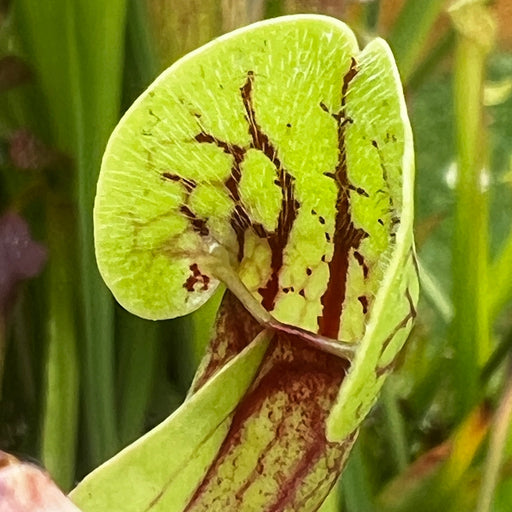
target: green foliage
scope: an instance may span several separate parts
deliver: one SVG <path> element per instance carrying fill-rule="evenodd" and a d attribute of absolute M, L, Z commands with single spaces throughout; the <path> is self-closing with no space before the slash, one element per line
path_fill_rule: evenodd
<path fill-rule="evenodd" d="M 205 1 L 200 18 L 188 2 L 142 2 L 41 2 L 11 0 L 9 12 L 1 12 L 0 55 L 22 58 L 9 72 L 0 92 L 0 208 L 18 210 L 29 222 L 36 240 L 44 241 L 50 254 L 44 275 L 19 288 L 14 308 L 0 320 L 0 341 L 5 338 L 6 346 L 0 413 L 0 448 L 40 457 L 64 487 L 86 475 L 99 462 L 164 419 L 184 398 L 198 355 L 212 323 L 213 311 L 195 313 L 186 319 L 154 327 L 118 313 L 98 277 L 92 252 L 92 205 L 99 162 L 107 137 L 119 118 L 119 105 L 128 106 L 165 66 L 220 32 L 232 2 Z M 482 96 L 487 80 L 507 80 L 512 72 L 511 53 L 499 40 L 488 55 L 475 54 L 459 25 L 444 33 L 442 25 L 432 28 L 442 3 L 409 0 L 388 34 L 375 17 L 377 10 L 399 2 L 339 2 L 335 8 L 325 2 L 266 0 L 262 12 L 271 15 L 308 10 L 337 15 L 354 27 L 363 42 L 370 31 L 389 39 L 404 77 L 417 154 L 416 235 L 420 265 L 430 285 L 423 285 L 416 326 L 395 373 L 389 380 L 382 400 L 367 417 L 342 481 L 340 497 L 331 501 L 330 510 L 360 511 L 429 509 L 449 506 L 453 510 L 469 510 L 495 496 L 491 511 L 508 511 L 511 498 L 511 436 L 494 434 L 490 453 L 484 437 L 503 423 L 503 412 L 494 420 L 489 411 L 505 410 L 504 382 L 509 379 L 510 311 L 512 290 L 510 221 L 512 208 L 510 177 L 512 96 L 505 96 L 500 103 L 485 107 Z M 452 168 L 456 159 L 477 176 L 484 166 L 490 179 L 485 198 L 476 187 L 455 193 Z M 476 151 L 461 132 L 462 125 L 476 129 L 478 166 L 464 151 Z M 29 131 L 39 143 L 15 147 L 13 136 L 21 127 Z M 449 454 L 461 443 L 469 456 L 461 459 Z M 504 459 L 493 464 L 485 461 L 499 451 Z M 166 17 L 164 7 L 178 16 L 165 25 Z M 133 351 L 142 336 L 143 357 Z M 479 261 L 469 266 L 469 256 Z M 59 227 L 53 235 L 48 226 Z"/>
<path fill-rule="evenodd" d="M 230 415 L 253 380 L 268 344 L 268 332 L 263 332 L 253 343 L 227 365 L 198 392 L 190 398 L 172 415 L 149 434 L 127 448 L 87 477 L 71 494 L 73 501 L 85 512 L 119 510 L 121 506 L 125 512 L 147 510 L 153 512 L 182 509 L 200 480 L 213 455 L 221 443 L 229 426 Z"/>
<path fill-rule="evenodd" d="M 389 47 L 378 38 L 359 51 L 349 27 L 331 18 L 304 15 L 279 18 L 240 29 L 189 54 L 163 73 L 124 115 L 109 141 L 102 163 L 94 212 L 96 254 L 102 275 L 118 300 L 131 312 L 154 320 L 191 313 L 211 297 L 221 280 L 259 322 L 282 330 L 304 329 L 314 344 L 327 337 L 333 352 L 341 339 L 355 356 L 342 386 L 327 368 L 339 368 L 340 359 L 314 367 L 299 335 L 293 338 L 294 350 L 278 334 L 250 391 L 237 406 L 228 435 L 216 454 L 207 450 L 202 465 L 209 468 L 204 478 L 196 471 L 180 484 L 170 479 L 159 492 L 172 495 L 183 486 L 183 499 L 171 500 L 175 510 L 200 508 L 223 502 L 226 509 L 263 509 L 275 502 L 298 510 L 315 510 L 329 489 L 328 482 L 339 474 L 361 421 L 371 408 L 410 330 L 416 311 L 418 278 L 412 238 L 413 194 L 412 138 L 398 75 Z M 106 508 L 123 508 L 115 486 L 131 461 L 109 461 L 113 475 L 97 474 L 88 478 L 87 496 L 98 496 L 104 486 L 112 490 Z M 232 336 L 242 348 L 252 337 L 241 332 L 237 317 L 232 327 L 218 328 L 210 349 L 215 369 L 221 367 Z M 162 452 L 174 452 L 172 435 L 169 446 L 152 447 L 153 432 L 131 449 L 150 460 Z M 134 468 L 141 480 L 138 492 L 144 495 L 147 484 L 153 490 L 146 501 L 154 504 L 159 487 L 145 466 Z M 289 390 L 278 381 L 266 388 L 264 384 L 273 367 L 297 381 Z M 300 470 L 302 483 L 294 481 L 294 454 L 312 450 L 311 463 Z M 274 495 L 275 478 L 297 490 L 288 496 Z M 262 392 L 270 412 L 262 414 L 253 402 Z M 322 417 L 308 435 L 286 433 L 309 428 L 309 419 Z M 223 315 L 237 316 L 225 305 L 217 323 L 224 326 Z M 303 384 L 307 393 L 299 403 L 293 398 Z M 202 414 L 199 409 L 188 421 L 196 424 Z M 136 498 L 133 510 L 149 506 Z M 317 142 L 312 147 L 301 142 L 309 137 Z M 269 445 L 261 441 L 268 436 L 275 438 Z M 202 382 L 202 364 L 195 381 Z M 210 489 L 209 482 L 223 482 Z M 202 488 L 198 498 L 191 491 Z M 310 444 L 312 434 L 319 442 Z"/>

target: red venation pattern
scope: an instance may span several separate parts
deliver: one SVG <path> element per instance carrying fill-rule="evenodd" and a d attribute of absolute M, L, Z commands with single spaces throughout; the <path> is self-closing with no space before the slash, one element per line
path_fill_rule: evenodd
<path fill-rule="evenodd" d="M 346 97 L 350 83 L 357 74 L 356 61 L 352 59 L 351 65 L 343 80 L 340 112 L 331 114 L 337 123 L 338 147 L 338 161 L 334 173 L 325 173 L 335 180 L 338 188 L 334 236 L 334 250 L 332 258 L 329 263 L 329 279 L 327 287 L 321 299 L 323 308 L 322 315 L 318 317 L 319 334 L 337 340 L 340 327 L 343 303 L 345 299 L 347 278 L 350 253 L 358 248 L 361 241 L 369 235 L 362 229 L 354 227 L 350 213 L 350 191 L 354 190 L 363 195 L 367 195 L 364 190 L 356 189 L 351 185 L 348 178 L 345 142 L 345 128 L 353 122 L 346 114 Z"/>
<path fill-rule="evenodd" d="M 299 342 L 297 338 L 281 333 L 276 333 L 266 355 L 258 376 L 253 385 L 236 409 L 229 432 L 204 478 L 189 501 L 186 512 L 211 511 L 236 511 L 241 507 L 247 491 L 260 479 L 268 479 L 269 487 L 278 482 L 278 491 L 272 495 L 265 494 L 265 507 L 262 512 L 276 512 L 291 506 L 298 511 L 305 500 L 321 503 L 338 477 L 351 444 L 352 438 L 343 443 L 329 443 L 325 435 L 326 419 L 333 404 L 349 363 L 338 357 L 318 351 Z M 233 454 L 242 447 L 248 432 L 247 427 L 252 421 L 263 422 L 262 428 L 269 429 L 269 419 L 273 432 L 272 441 L 256 455 L 255 468 L 250 474 L 227 493 L 215 492 L 220 483 L 219 475 L 233 470 Z M 314 490 L 303 496 L 302 484 L 309 478 Z M 276 451 L 287 455 L 275 459 Z M 293 422 L 288 421 L 293 414 Z"/>

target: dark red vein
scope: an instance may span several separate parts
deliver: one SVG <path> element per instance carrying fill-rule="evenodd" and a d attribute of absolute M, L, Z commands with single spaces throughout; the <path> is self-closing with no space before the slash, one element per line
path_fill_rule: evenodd
<path fill-rule="evenodd" d="M 241 165 L 245 157 L 248 148 L 244 148 L 235 144 L 231 144 L 203 131 L 195 136 L 195 140 L 200 143 L 208 143 L 213 144 L 220 148 L 227 154 L 233 157 L 233 163 L 231 169 L 230 175 L 224 183 L 234 204 L 233 210 L 231 214 L 230 223 L 237 239 L 238 251 L 237 257 L 239 262 L 243 259 L 245 242 L 245 232 L 251 225 L 251 220 L 247 212 L 242 203 L 239 191 L 239 187 L 242 175 Z"/>
<path fill-rule="evenodd" d="M 337 339 L 339 333 L 343 303 L 345 299 L 349 259 L 350 251 L 358 248 L 362 240 L 369 235 L 362 229 L 354 226 L 350 213 L 350 196 L 349 192 L 352 187 L 348 180 L 345 140 L 345 132 L 348 121 L 346 114 L 346 97 L 350 83 L 357 74 L 356 61 L 352 58 L 350 69 L 343 78 L 341 97 L 341 108 L 339 112 L 331 115 L 337 121 L 338 160 L 333 177 L 338 187 L 334 235 L 333 243 L 334 247 L 333 256 L 329 263 L 329 279 L 326 290 L 322 296 L 321 301 L 323 308 L 322 315 L 318 317 L 319 334 L 330 338 Z"/>
<path fill-rule="evenodd" d="M 249 127 L 249 131 L 252 141 L 251 147 L 263 152 L 274 165 L 277 171 L 277 183 L 281 190 L 282 197 L 281 206 L 276 229 L 266 236 L 271 252 L 271 274 L 265 285 L 258 290 L 262 298 L 261 304 L 269 311 L 274 310 L 276 298 L 279 288 L 279 274 L 283 265 L 283 253 L 288 242 L 289 236 L 298 212 L 299 205 L 294 196 L 294 179 L 284 167 L 278 156 L 277 150 L 257 122 L 253 101 L 253 89 L 254 73 L 249 71 L 245 85 L 240 89 Z"/>
<path fill-rule="evenodd" d="M 336 397 L 348 365 L 347 361 L 340 358 L 297 343 L 291 336 L 276 333 L 267 352 L 258 377 L 252 387 L 237 406 L 229 431 L 206 474 L 191 497 L 185 511 L 208 510 L 218 497 L 215 491 L 219 475 L 223 473 L 223 465 L 233 465 L 231 457 L 240 449 L 247 434 L 248 425 L 253 421 L 264 421 L 260 416 L 263 407 L 271 406 L 268 416 L 275 434 L 272 441 L 257 454 L 255 469 L 232 491 L 237 505 L 243 503 L 246 491 L 259 479 L 279 480 L 280 487 L 278 494 L 265 506 L 265 511 L 282 510 L 283 506 L 295 502 L 302 481 L 315 469 L 317 463 L 324 457 L 330 457 L 332 462 L 327 469 L 325 476 L 335 480 L 340 473 L 347 451 L 346 443 L 329 443 L 325 435 L 325 422 Z M 293 422 L 289 423 L 276 412 L 283 410 L 300 410 L 300 428 Z M 288 450 L 289 458 L 283 465 L 272 462 L 275 456 L 274 450 Z M 232 510 L 235 503 L 231 502 L 226 508 Z M 327 481 L 325 494 L 331 485 Z M 286 404 L 282 403 L 284 394 Z"/>

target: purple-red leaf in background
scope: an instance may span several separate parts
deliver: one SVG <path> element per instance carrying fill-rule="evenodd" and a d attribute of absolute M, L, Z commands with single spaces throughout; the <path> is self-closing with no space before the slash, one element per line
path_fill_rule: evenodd
<path fill-rule="evenodd" d="M 18 129 L 8 136 L 9 148 L 9 158 L 16 168 L 26 171 L 36 171 L 44 169 L 57 160 L 58 154 L 45 146 L 43 142 L 39 139 L 30 131 L 26 129 Z"/>
<path fill-rule="evenodd" d="M 46 249 L 39 243 L 34 241 L 31 236 L 28 225 L 21 216 L 13 212 L 7 212 L 0 217 L 0 314 L 5 314 L 15 296 L 17 285 L 23 280 L 34 277 L 40 273 L 46 260 L 47 254 Z"/>
<path fill-rule="evenodd" d="M 13 55 L 7 55 L 0 59 L 0 92 L 6 91 L 24 84 L 30 81 L 32 77 L 32 73 L 28 65 L 21 59 Z"/>

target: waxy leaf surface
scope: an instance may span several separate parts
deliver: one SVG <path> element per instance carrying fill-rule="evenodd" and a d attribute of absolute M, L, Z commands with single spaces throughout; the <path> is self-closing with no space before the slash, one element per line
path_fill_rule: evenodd
<path fill-rule="evenodd" d="M 125 511 L 284 510 L 307 512 L 317 510 L 342 469 L 361 422 L 370 409 L 411 328 L 419 291 L 412 236 L 413 178 L 412 138 L 396 64 L 386 43 L 378 38 L 360 52 L 351 29 L 336 19 L 303 14 L 266 21 L 235 31 L 189 54 L 163 73 L 128 111 L 112 135 L 102 165 L 95 208 L 96 251 L 101 272 L 119 302 L 134 313 L 150 319 L 170 318 L 194 311 L 212 295 L 221 279 L 228 288 L 210 347 L 193 384 L 191 397 L 168 421 L 94 473 L 78 489 L 73 496 L 84 510 L 112 510 L 127 490 L 126 477 L 138 496 L 136 505 L 124 504 Z M 204 416 L 205 399 L 222 400 L 226 389 L 239 389 L 241 378 L 246 391 L 211 418 Z M 239 359 L 265 335 L 267 351 L 243 370 Z M 328 346 L 353 347 L 351 357 L 322 352 Z M 185 432 L 199 421 L 200 436 L 192 436 L 190 447 L 183 448 Z M 171 470 L 164 464 L 163 453 L 172 458 Z"/>
<path fill-rule="evenodd" d="M 255 376 L 268 345 L 268 336 L 264 331 L 243 351 L 229 363 L 179 409 L 164 422 L 93 472 L 71 493 L 72 500 L 85 512 L 137 512 L 182 511 L 214 457 L 228 430 L 232 413 L 248 388 Z"/>
<path fill-rule="evenodd" d="M 378 39 L 360 53 L 351 29 L 339 21 L 321 16 L 295 16 L 260 23 L 227 35 L 186 56 L 161 75 L 129 110 L 112 135 L 103 160 L 95 209 L 95 235 L 99 268 L 120 303 L 135 314 L 154 319 L 174 317 L 193 311 L 212 295 L 226 267 L 233 271 L 263 308 L 279 321 L 331 338 L 352 342 L 360 342 L 388 264 L 398 243 L 397 236 L 403 221 L 410 226 L 411 206 L 404 203 L 403 180 L 411 181 L 411 168 L 403 169 L 404 157 L 411 143 L 397 71 L 387 45 Z"/>
<path fill-rule="evenodd" d="M 227 291 L 220 309 L 214 337 L 192 388 L 192 395 L 172 417 L 87 477 L 71 495 L 84 511 L 171 512 L 281 510 L 300 512 L 317 510 L 339 475 L 355 438 L 353 434 L 341 442 L 329 442 L 326 436 L 325 423 L 348 364 L 346 360 L 297 342 L 293 335 L 265 330 L 248 314 L 234 296 Z M 243 344 L 254 338 L 245 349 Z"/>

